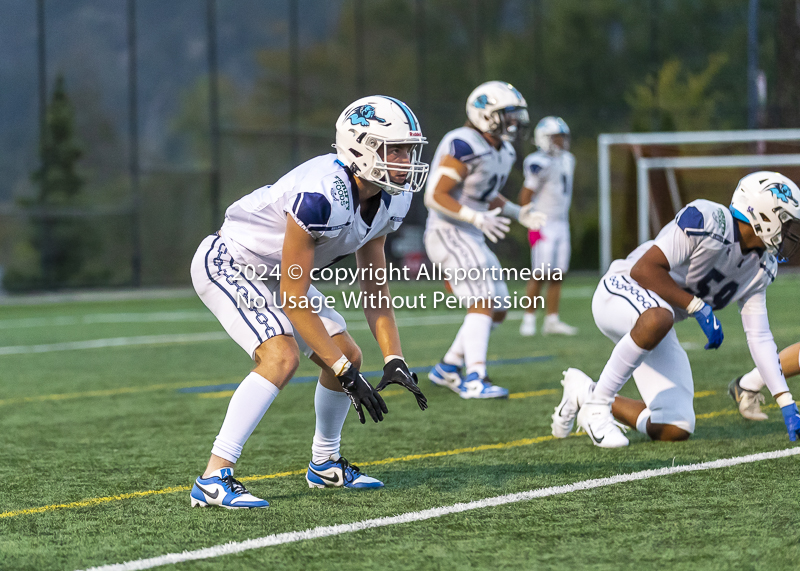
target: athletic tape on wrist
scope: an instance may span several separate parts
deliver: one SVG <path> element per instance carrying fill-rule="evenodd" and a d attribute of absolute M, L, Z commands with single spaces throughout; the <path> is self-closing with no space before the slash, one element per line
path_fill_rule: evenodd
<path fill-rule="evenodd" d="M 395 355 L 393 354 L 385 357 L 384 360 L 385 364 L 387 364 L 393 360 L 396 359 L 404 360 L 403 356 L 399 355 Z"/>
<path fill-rule="evenodd" d="M 462 205 L 460 209 L 456 214 L 456 218 L 463 221 L 468 223 L 473 224 L 477 215 L 476 211 L 467 206 Z"/>
<path fill-rule="evenodd" d="M 792 395 L 788 392 L 786 392 L 776 397 L 776 402 L 780 408 L 793 404 L 794 402 Z"/>
<path fill-rule="evenodd" d="M 690 303 L 686 306 L 686 311 L 691 315 L 695 313 L 701 309 L 706 304 L 703 300 L 695 296 Z"/>
<path fill-rule="evenodd" d="M 509 217 L 515 220 L 519 220 L 521 208 L 520 206 L 516 204 L 506 200 L 502 207 L 501 214 Z"/>
<path fill-rule="evenodd" d="M 351 362 L 344 355 L 334 363 L 331 368 L 336 376 L 340 376 L 344 373 L 351 367 Z"/>

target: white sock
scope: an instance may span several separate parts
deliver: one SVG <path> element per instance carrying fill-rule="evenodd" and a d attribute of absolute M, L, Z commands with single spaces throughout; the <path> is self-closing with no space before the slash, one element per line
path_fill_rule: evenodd
<path fill-rule="evenodd" d="M 212 448 L 212 454 L 229 461 L 235 463 L 241 454 L 243 446 L 273 401 L 279 393 L 279 389 L 259 374 L 251 372 L 241 383 L 231 398 L 223 424 Z"/>
<path fill-rule="evenodd" d="M 460 367 L 464 365 L 464 345 L 463 343 L 466 320 L 460 328 L 453 342 L 444 357 L 443 362 Z"/>
<path fill-rule="evenodd" d="M 634 342 L 628 332 L 616 345 L 598 380 L 594 392 L 593 401 L 611 403 L 615 397 L 634 372 L 644 360 L 650 352 L 641 348 Z"/>
<path fill-rule="evenodd" d="M 643 434 L 648 435 L 646 430 L 647 422 L 650 418 L 652 412 L 646 407 L 640 414 L 637 419 L 635 427 L 637 431 Z"/>
<path fill-rule="evenodd" d="M 492 324 L 492 318 L 488 315 L 477 313 L 468 313 L 464 321 L 462 328 L 464 331 L 464 351 L 466 370 L 467 375 L 476 371 L 481 379 L 486 376 L 486 358 L 488 349 L 488 345 Z"/>
<path fill-rule="evenodd" d="M 757 368 L 754 369 L 742 377 L 739 383 L 742 389 L 758 392 L 766 385 L 759 373 Z"/>
<path fill-rule="evenodd" d="M 320 464 L 326 461 L 333 455 L 338 459 L 339 455 L 342 428 L 352 403 L 349 397 L 343 392 L 334 391 L 326 388 L 318 382 L 316 387 L 315 398 L 316 427 L 312 445 L 312 461 L 316 464 Z"/>
<path fill-rule="evenodd" d="M 527 313 L 527 312 L 523 314 L 523 324 L 528 325 L 536 324 L 535 323 L 535 313 Z"/>
<path fill-rule="evenodd" d="M 545 317 L 545 323 L 556 323 L 560 321 L 559 318 L 559 314 L 557 313 L 553 313 L 555 314 L 547 314 Z"/>

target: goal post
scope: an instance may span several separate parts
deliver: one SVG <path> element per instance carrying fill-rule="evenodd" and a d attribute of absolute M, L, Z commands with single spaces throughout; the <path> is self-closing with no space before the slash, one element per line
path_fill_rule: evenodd
<path fill-rule="evenodd" d="M 675 132 L 602 134 L 598 136 L 599 220 L 600 271 L 606 271 L 612 260 L 611 162 L 610 146 L 615 145 L 640 146 L 660 145 L 664 146 L 679 145 L 790 141 L 800 142 L 800 129 L 771 129 L 763 130 Z M 650 221 L 653 216 L 650 200 L 649 172 L 654 169 L 665 169 L 671 202 L 677 211 L 681 206 L 674 171 L 684 169 L 753 167 L 800 166 L 800 154 L 757 154 L 751 155 L 687 156 L 669 157 L 636 157 L 637 187 L 637 212 L 638 242 L 642 243 L 650 238 Z"/>

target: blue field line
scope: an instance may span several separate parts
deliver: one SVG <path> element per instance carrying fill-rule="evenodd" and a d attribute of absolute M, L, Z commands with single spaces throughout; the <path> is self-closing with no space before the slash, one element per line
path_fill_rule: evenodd
<path fill-rule="evenodd" d="M 188 387 L 177 389 L 177 392 L 186 393 L 207 393 L 220 392 L 234 390 L 238 387 L 239 383 L 226 383 L 228 384 L 210 385 L 192 387 Z M 543 356 L 536 356 L 507 359 L 493 360 L 488 362 L 486 366 L 493 366 L 512 365 L 547 361 L 552 359 L 553 355 L 545 355 Z M 318 376 L 304 376 L 293 378 L 289 383 L 304 383 L 315 382 L 318 380 Z M 380 377 L 384 374 L 382 370 L 375 371 L 362 371 L 362 375 L 367 378 Z M 434 366 L 422 366 L 420 367 L 413 367 L 409 370 L 416 373 L 425 373 L 431 370 Z"/>

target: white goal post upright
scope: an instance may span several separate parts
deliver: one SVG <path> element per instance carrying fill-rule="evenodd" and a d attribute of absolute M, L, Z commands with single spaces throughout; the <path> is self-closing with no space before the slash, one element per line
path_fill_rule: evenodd
<path fill-rule="evenodd" d="M 639 133 L 602 134 L 598 136 L 599 216 L 600 254 L 600 269 L 603 273 L 609 266 L 612 260 L 611 173 L 610 145 L 676 145 L 774 141 L 800 141 L 800 129 L 771 129 L 766 130 L 716 131 Z M 800 166 L 800 154 L 779 154 L 775 155 L 736 155 L 668 157 L 637 157 L 637 208 L 638 242 L 642 243 L 650 238 L 649 220 L 650 212 L 649 174 L 650 169 L 667 169 L 668 181 L 674 181 L 674 169 L 794 166 Z M 671 198 L 676 207 L 677 191 Z"/>

